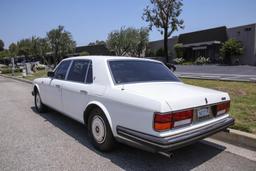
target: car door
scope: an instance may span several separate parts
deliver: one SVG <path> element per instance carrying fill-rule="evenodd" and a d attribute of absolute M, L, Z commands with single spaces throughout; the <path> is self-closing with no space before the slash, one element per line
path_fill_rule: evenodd
<path fill-rule="evenodd" d="M 71 62 L 71 60 L 64 60 L 58 65 L 54 72 L 54 76 L 49 82 L 47 88 L 47 105 L 61 112 L 63 112 L 62 103 L 62 97 L 61 99 L 62 93 L 62 86 L 65 81 L 65 78 Z"/>
<path fill-rule="evenodd" d="M 65 83 L 62 88 L 62 94 L 63 108 L 66 114 L 75 119 L 81 122 L 83 122 L 83 113 L 88 102 L 89 102 L 91 90 L 92 82 L 92 62 L 89 60 L 73 60 Z"/>

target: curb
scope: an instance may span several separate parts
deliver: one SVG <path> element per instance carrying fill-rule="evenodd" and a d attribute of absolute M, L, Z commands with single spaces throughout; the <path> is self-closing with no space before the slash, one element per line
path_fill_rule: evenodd
<path fill-rule="evenodd" d="M 21 78 L 13 77 L 15 76 L 10 76 L 2 74 L 0 74 L 0 76 L 7 78 L 13 79 L 19 81 L 31 84 L 34 83 L 32 81 Z"/>
<path fill-rule="evenodd" d="M 210 137 L 211 138 L 222 141 L 228 143 L 238 146 L 248 149 L 252 149 L 252 150 L 256 151 L 256 135 L 240 131 L 228 128 L 226 131 L 223 131 L 215 134 Z M 0 74 L 0 76 L 7 78 L 12 79 L 23 82 L 27 83 L 32 84 L 32 81 L 21 78 Z"/>
<path fill-rule="evenodd" d="M 227 131 L 223 131 L 218 133 L 211 136 L 211 138 L 225 142 L 238 146 L 249 149 L 256 151 L 256 135 L 244 132 L 241 131 L 228 128 Z"/>

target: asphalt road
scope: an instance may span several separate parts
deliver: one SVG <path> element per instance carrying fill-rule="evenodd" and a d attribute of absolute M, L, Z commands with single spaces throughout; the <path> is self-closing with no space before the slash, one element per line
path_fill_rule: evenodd
<path fill-rule="evenodd" d="M 174 65 L 176 66 L 176 70 L 177 72 L 186 73 L 199 73 L 216 74 L 242 75 L 256 76 L 256 66 L 241 65 L 235 66 L 214 65 L 213 64 L 211 65 Z"/>
<path fill-rule="evenodd" d="M 211 65 L 178 65 L 176 66 L 177 68 L 175 72 L 174 72 L 176 76 L 186 78 L 210 79 L 219 80 L 237 81 L 241 81 L 256 82 L 256 67 L 254 66 L 248 66 L 244 65 L 238 66 L 231 66 Z"/>
<path fill-rule="evenodd" d="M 230 146 L 203 141 L 178 150 L 174 151 L 174 157 L 169 159 L 158 154 L 153 154 L 122 145 L 119 145 L 117 149 L 110 153 L 102 153 L 94 150 L 88 140 L 86 130 L 83 125 L 58 113 L 53 111 L 43 114 L 36 114 L 33 103 L 33 98 L 31 95 L 31 85 L 24 83 L 0 77 L 0 170 L 95 170 L 188 170 L 252 170 L 256 170 L 256 162 L 255 158 L 250 159 L 247 154 L 243 154 L 244 150 L 239 148 L 239 155 L 233 153 L 228 150 Z M 256 156 L 254 151 L 249 153 Z"/>

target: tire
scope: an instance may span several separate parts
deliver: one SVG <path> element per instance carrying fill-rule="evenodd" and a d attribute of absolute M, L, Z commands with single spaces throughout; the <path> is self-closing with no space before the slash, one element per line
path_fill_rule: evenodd
<path fill-rule="evenodd" d="M 35 91 L 34 100 L 36 110 L 40 113 L 46 112 L 46 106 L 42 103 L 40 95 L 38 91 Z"/>
<path fill-rule="evenodd" d="M 98 108 L 94 108 L 90 113 L 90 115 L 88 121 L 88 133 L 90 137 L 90 139 L 95 148 L 99 150 L 104 152 L 112 150 L 115 144 L 115 140 L 112 133 L 110 126 L 106 117 L 105 116 L 104 112 L 100 109 Z"/>

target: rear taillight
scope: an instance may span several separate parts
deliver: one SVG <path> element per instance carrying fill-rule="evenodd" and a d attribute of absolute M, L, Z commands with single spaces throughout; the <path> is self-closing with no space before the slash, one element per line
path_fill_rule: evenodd
<path fill-rule="evenodd" d="M 216 105 L 216 116 L 217 116 L 228 113 L 230 106 L 230 101 L 226 101 L 228 102 L 221 103 Z"/>
<path fill-rule="evenodd" d="M 192 110 L 187 110 L 179 112 L 175 112 L 166 114 L 159 113 L 155 113 L 154 118 L 154 123 L 153 128 L 154 126 L 154 130 L 159 131 L 164 131 L 169 130 L 175 127 L 183 126 L 189 124 L 191 124 L 193 116 L 193 110 L 191 109 Z"/>
<path fill-rule="evenodd" d="M 154 129 L 157 131 L 162 131 L 171 129 L 172 125 L 170 124 L 172 124 L 171 119 L 172 121 L 172 116 L 171 114 L 167 114 L 155 113 L 154 118 Z"/>
<path fill-rule="evenodd" d="M 186 110 L 188 111 L 176 112 L 178 113 L 173 113 L 173 127 L 176 127 L 186 125 L 191 123 L 192 122 L 193 114 L 193 110 Z"/>

